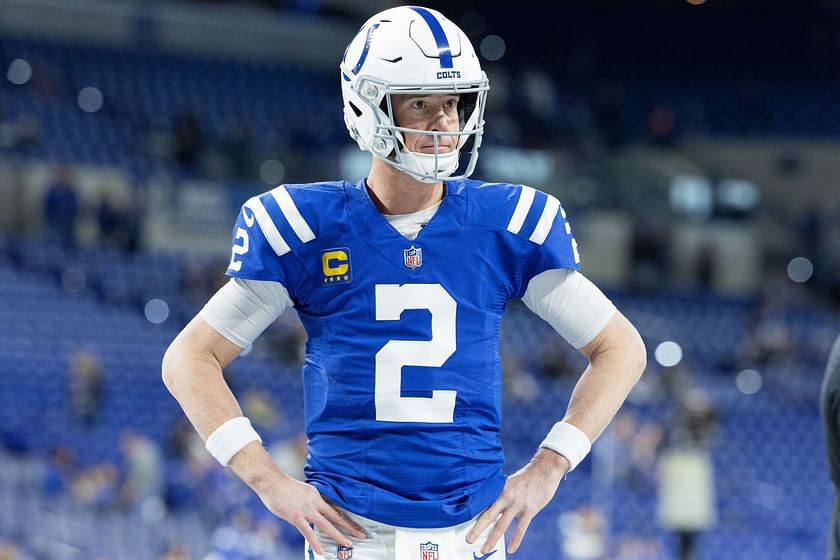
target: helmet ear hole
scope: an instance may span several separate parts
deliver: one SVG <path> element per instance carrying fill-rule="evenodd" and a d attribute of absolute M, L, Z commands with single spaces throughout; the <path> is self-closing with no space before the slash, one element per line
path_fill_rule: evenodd
<path fill-rule="evenodd" d="M 347 103 L 358 119 L 362 114 L 362 111 L 351 101 Z"/>
<path fill-rule="evenodd" d="M 390 114 L 389 113 L 388 102 L 388 95 L 386 94 L 387 95 L 383 96 L 382 100 L 379 105 L 380 110 L 386 115 Z"/>
<path fill-rule="evenodd" d="M 477 107 L 478 99 L 478 93 L 465 93 L 460 96 L 458 104 L 458 111 L 460 130 L 464 130 L 465 125 L 473 114 Z"/>

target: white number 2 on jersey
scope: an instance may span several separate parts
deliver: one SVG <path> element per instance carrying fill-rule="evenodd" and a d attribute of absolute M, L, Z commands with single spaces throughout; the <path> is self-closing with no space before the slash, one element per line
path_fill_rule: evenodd
<path fill-rule="evenodd" d="M 456 350 L 456 302 L 440 284 L 381 284 L 375 286 L 376 321 L 399 321 L 403 311 L 409 309 L 428 309 L 431 314 L 431 340 L 389 340 L 375 355 L 375 398 L 376 420 L 390 422 L 409 422 L 452 423 L 457 392 L 453 390 L 432 390 L 432 397 L 401 397 L 402 366 L 441 367 Z"/>
<path fill-rule="evenodd" d="M 235 239 L 241 241 L 241 245 L 233 244 L 232 251 L 231 260 L 228 268 L 233 271 L 239 271 L 242 266 L 242 261 L 237 259 L 238 256 L 246 254 L 249 249 L 249 239 L 247 231 L 240 227 L 235 231 Z"/>
<path fill-rule="evenodd" d="M 246 254 L 249 250 L 249 237 L 246 229 L 239 227 L 236 231 L 234 237 L 236 241 L 241 241 L 241 244 L 234 243 L 232 250 L 231 260 L 228 268 L 233 271 L 240 271 L 242 266 L 242 261 L 237 259 L 238 256 Z M 250 228 L 254 225 L 255 217 L 248 208 L 242 211 L 246 227 Z"/>

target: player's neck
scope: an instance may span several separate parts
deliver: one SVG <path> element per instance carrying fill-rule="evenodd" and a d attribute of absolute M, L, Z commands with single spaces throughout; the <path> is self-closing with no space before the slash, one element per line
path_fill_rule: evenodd
<path fill-rule="evenodd" d="M 444 196 L 444 187 L 442 182 L 434 184 L 423 183 L 383 162 L 377 161 L 374 157 L 374 162 L 366 182 L 368 190 L 374 203 L 381 213 L 392 215 L 413 213 L 433 206 L 441 201 Z"/>

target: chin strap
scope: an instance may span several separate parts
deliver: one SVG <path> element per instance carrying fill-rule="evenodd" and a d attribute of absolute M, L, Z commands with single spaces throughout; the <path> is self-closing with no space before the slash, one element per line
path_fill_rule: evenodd
<path fill-rule="evenodd" d="M 405 151 L 401 153 L 405 160 L 403 170 L 407 172 L 419 180 L 423 182 L 435 183 L 448 177 L 457 169 L 459 152 L 455 151 L 443 154 L 438 154 L 436 159 L 435 154 L 423 154 Z"/>
<path fill-rule="evenodd" d="M 426 183 L 436 183 L 449 177 L 458 168 L 460 149 L 446 153 L 428 154 L 413 152 L 407 149 L 404 141 L 403 134 L 399 131 L 395 131 L 394 136 L 397 140 L 394 152 L 396 161 L 389 158 L 381 158 L 386 162 L 396 168 L 407 173 L 419 181 Z M 424 131 L 418 131 L 421 135 Z"/>

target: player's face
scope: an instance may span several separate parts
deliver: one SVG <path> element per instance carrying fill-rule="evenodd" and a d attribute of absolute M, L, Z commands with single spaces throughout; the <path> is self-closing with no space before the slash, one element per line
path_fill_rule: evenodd
<path fill-rule="evenodd" d="M 398 126 L 426 131 L 455 132 L 459 131 L 459 120 L 458 109 L 459 95 L 396 95 L 393 99 L 393 107 L 395 120 Z M 434 154 L 435 139 L 429 135 L 415 134 L 403 132 L 406 148 L 410 151 L 419 153 Z M 454 135 L 443 135 L 438 137 L 438 145 L 439 153 L 447 153 L 455 150 L 458 137 Z"/>

